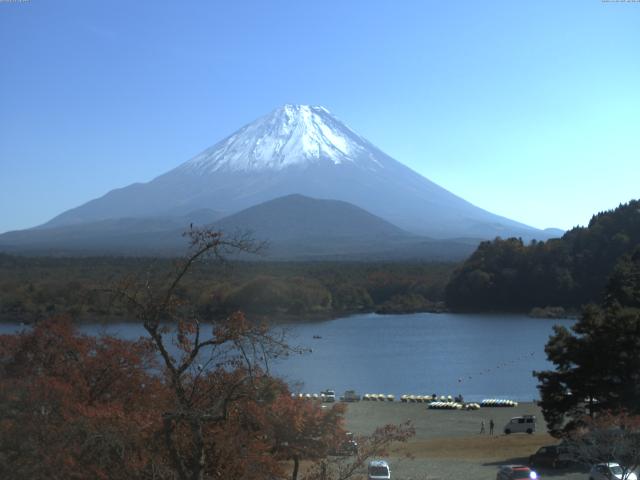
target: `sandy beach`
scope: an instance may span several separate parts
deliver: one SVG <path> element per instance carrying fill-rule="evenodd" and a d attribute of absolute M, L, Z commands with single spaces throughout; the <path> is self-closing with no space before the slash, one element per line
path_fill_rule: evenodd
<path fill-rule="evenodd" d="M 347 428 L 357 434 L 369 434 L 378 426 L 390 423 L 397 424 L 411 419 L 417 434 L 407 443 L 394 446 L 386 459 L 391 463 L 392 478 L 407 480 L 452 480 L 463 479 L 494 480 L 499 465 L 517 463 L 526 464 L 529 456 L 541 446 L 558 443 L 546 433 L 546 427 L 540 410 L 534 403 L 522 403 L 512 408 L 484 408 L 474 411 L 440 410 L 428 410 L 426 404 L 391 402 L 367 402 L 350 403 L 346 416 Z M 537 415 L 537 431 L 531 435 L 525 434 L 503 435 L 503 427 L 513 417 L 526 414 Z M 587 478 L 587 473 L 571 470 L 538 471 L 540 478 L 576 480 Z M 488 425 L 491 418 L 495 423 L 494 435 L 490 437 Z M 485 424 L 485 434 L 479 434 L 483 419 Z"/>

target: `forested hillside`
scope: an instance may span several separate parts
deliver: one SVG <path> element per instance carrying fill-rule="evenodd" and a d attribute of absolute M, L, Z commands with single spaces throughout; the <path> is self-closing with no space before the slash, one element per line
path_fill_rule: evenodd
<path fill-rule="evenodd" d="M 457 310 L 488 310 L 521 311 L 536 307 L 557 306 L 568 308 L 578 308 L 585 303 L 601 301 L 605 285 L 616 264 L 624 254 L 629 254 L 640 245 L 640 200 L 634 200 L 613 210 L 599 213 L 592 218 L 587 227 L 577 227 L 569 231 L 561 238 L 525 245 L 521 239 L 498 239 L 481 243 L 478 248 L 464 264 L 455 271 L 446 289 L 446 302 L 448 307 Z"/>
<path fill-rule="evenodd" d="M 206 314 L 224 314 L 240 308 L 251 317 L 270 318 L 289 317 L 293 319 L 313 317 L 327 317 L 355 312 L 410 312 L 441 309 L 444 298 L 444 288 L 455 263 L 399 263 L 317 262 L 313 263 L 291 262 L 230 262 L 222 265 L 203 264 L 195 268 L 178 293 Z M 54 314 L 69 314 L 76 319 L 87 320 L 111 318 L 126 318 L 126 314 L 112 305 L 109 287 L 130 276 L 171 275 L 174 261 L 167 259 L 97 257 L 73 258 L 24 257 L 0 255 L 0 321 L 33 321 Z"/>

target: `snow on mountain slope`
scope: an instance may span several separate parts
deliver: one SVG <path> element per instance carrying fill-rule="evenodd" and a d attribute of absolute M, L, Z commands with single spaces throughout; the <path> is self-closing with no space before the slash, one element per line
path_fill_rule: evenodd
<path fill-rule="evenodd" d="M 181 166 L 180 170 L 202 174 L 210 174 L 217 171 L 244 171 L 279 170 L 293 166 L 304 166 L 312 163 L 327 162 L 338 164 L 366 159 L 366 166 L 370 168 L 380 167 L 379 162 L 372 156 L 361 156 L 368 148 L 367 142 L 333 117 L 326 108 L 319 106 L 295 105 L 288 104 L 249 124 Z"/>

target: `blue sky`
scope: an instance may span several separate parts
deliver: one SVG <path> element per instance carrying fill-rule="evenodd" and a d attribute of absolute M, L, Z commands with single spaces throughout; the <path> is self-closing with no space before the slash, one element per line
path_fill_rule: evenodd
<path fill-rule="evenodd" d="M 456 194 L 485 209 L 539 227 L 569 228 L 587 222 L 592 214 L 640 196 L 640 3 L 604 2 L 599 0 L 514 2 L 510 1 L 263 1 L 69 1 L 20 0 L 0 3 L 0 232 L 33 226 L 119 186 L 147 181 L 185 161 L 243 125 L 285 103 L 320 104 L 393 157 Z"/>

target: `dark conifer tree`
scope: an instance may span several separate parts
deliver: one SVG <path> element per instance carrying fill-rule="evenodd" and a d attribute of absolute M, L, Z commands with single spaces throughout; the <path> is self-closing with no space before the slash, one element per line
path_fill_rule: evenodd
<path fill-rule="evenodd" d="M 557 326 L 545 349 L 549 359 L 556 367 L 551 371 L 533 372 L 540 382 L 541 406 L 551 433 L 558 434 L 562 431 L 570 429 L 585 416 L 594 417 L 599 411 L 626 412 L 640 415 L 640 248 L 631 255 L 623 257 L 610 279 L 602 306 L 590 306 L 585 309 L 581 318 L 570 330 L 564 327 Z"/>

